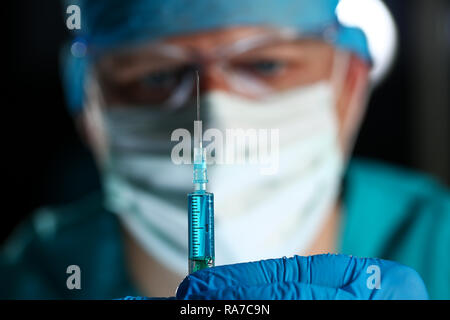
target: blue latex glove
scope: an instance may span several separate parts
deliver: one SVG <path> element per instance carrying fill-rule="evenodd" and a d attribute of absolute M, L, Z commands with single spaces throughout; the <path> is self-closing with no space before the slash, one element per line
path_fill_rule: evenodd
<path fill-rule="evenodd" d="M 298 256 L 287 258 L 265 260 L 254 262 L 220 266 L 195 272 L 184 279 L 177 290 L 176 299 L 259 299 L 263 300 L 282 299 L 286 300 L 305 299 L 428 299 L 426 288 L 421 278 L 416 271 L 408 267 L 389 261 L 378 259 L 353 257 L 349 256 L 328 254 L 304 257 Z M 380 282 L 378 287 L 376 278 L 379 270 Z"/>

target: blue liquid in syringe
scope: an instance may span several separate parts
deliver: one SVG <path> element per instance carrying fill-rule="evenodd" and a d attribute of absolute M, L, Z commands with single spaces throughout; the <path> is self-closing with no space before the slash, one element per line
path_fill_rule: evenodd
<path fill-rule="evenodd" d="M 189 216 L 189 273 L 206 268 L 214 266 L 214 260 L 215 256 L 214 247 L 214 194 L 206 192 L 203 193 L 195 192 L 188 194 Z"/>

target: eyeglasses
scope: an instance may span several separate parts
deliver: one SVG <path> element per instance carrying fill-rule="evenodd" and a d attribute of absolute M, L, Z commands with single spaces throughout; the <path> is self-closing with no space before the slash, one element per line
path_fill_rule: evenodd
<path fill-rule="evenodd" d="M 274 93 L 300 86 L 305 86 L 330 77 L 333 67 L 334 48 L 326 39 L 322 33 L 314 35 L 302 35 L 291 30 L 272 30 L 244 38 L 229 44 L 216 47 L 206 53 L 194 48 L 161 42 L 112 53 L 101 58 L 96 65 L 95 72 L 105 101 L 109 104 L 141 106 L 157 106 L 167 108 L 176 108 L 184 104 L 194 92 L 196 70 L 205 76 L 212 75 L 221 79 L 227 91 L 254 99 L 262 99 Z"/>

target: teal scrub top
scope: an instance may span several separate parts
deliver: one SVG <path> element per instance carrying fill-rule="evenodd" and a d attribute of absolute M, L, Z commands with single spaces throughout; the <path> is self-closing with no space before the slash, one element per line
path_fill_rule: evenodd
<path fill-rule="evenodd" d="M 19 226 L 3 246 L 0 258 L 0 299 L 107 299 L 141 295 L 133 284 L 126 268 L 123 244 L 121 240 L 120 225 L 116 215 L 106 211 L 102 206 L 102 196 L 96 193 L 70 205 L 56 208 L 43 208 L 34 213 L 29 219 Z M 392 260 L 414 268 L 422 277 L 432 299 L 450 299 L 450 192 L 428 177 L 366 160 L 353 160 L 349 166 L 343 183 L 343 206 L 338 247 L 338 252 L 361 257 L 375 257 Z M 66 282 L 69 275 L 66 271 L 69 265 L 79 265 L 81 272 L 81 289 L 68 290 Z"/>

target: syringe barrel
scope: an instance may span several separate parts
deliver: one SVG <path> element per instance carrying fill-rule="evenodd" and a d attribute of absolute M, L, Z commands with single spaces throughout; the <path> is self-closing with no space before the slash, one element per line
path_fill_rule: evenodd
<path fill-rule="evenodd" d="M 215 255 L 214 242 L 214 196 L 212 193 L 204 192 L 196 192 L 188 194 L 188 203 L 189 213 L 188 211 L 189 228 L 188 232 L 189 236 L 189 273 L 191 273 L 201 269 L 214 266 Z"/>

